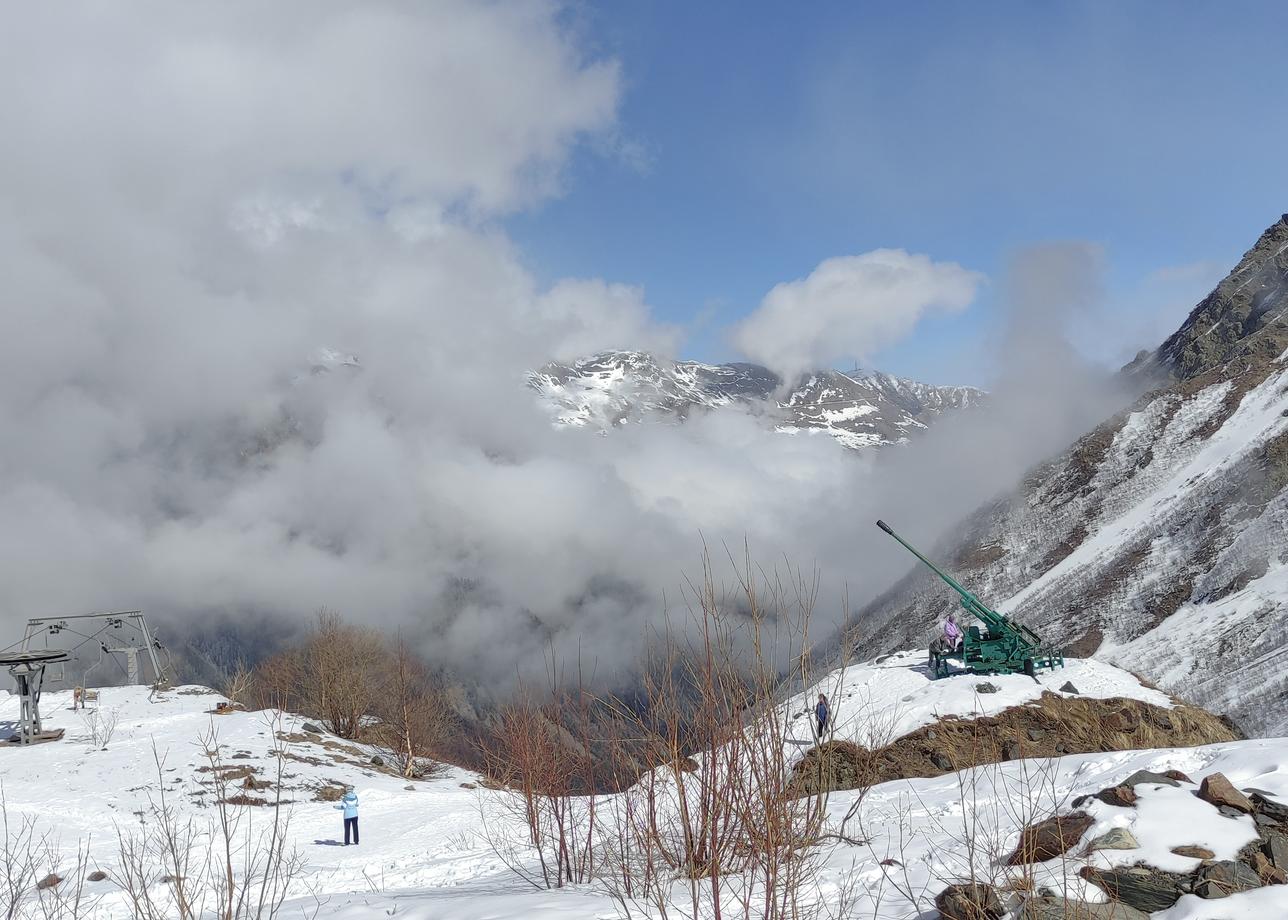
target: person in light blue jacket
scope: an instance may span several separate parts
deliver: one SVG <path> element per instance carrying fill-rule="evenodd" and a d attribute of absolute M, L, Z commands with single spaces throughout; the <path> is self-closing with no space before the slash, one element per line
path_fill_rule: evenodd
<path fill-rule="evenodd" d="M 343 845 L 348 846 L 350 842 L 350 834 L 352 830 L 352 841 L 355 846 L 359 844 L 358 814 L 358 798 L 353 788 L 348 787 L 340 803 L 335 805 L 336 809 L 343 811 L 345 841 Z"/>

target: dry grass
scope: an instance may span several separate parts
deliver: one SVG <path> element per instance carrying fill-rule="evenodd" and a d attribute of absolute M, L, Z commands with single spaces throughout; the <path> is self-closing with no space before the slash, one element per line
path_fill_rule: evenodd
<path fill-rule="evenodd" d="M 918 777 L 933 777 L 976 766 L 1023 758 L 1044 758 L 1071 754 L 1203 745 L 1240 739 L 1237 731 L 1219 717 L 1197 707 L 1181 704 L 1169 709 L 1125 698 L 1097 699 L 1061 696 L 1047 691 L 1034 703 L 1009 709 L 997 715 L 970 719 L 949 717 L 904 736 L 873 752 L 849 742 L 835 741 L 810 750 L 796 768 L 800 792 L 814 792 L 820 783 L 829 789 L 848 789 L 853 776 L 863 783 Z"/>

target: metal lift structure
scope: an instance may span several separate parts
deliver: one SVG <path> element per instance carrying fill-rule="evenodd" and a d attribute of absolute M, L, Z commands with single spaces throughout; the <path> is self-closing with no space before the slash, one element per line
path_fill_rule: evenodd
<path fill-rule="evenodd" d="M 155 690 L 168 685 L 170 673 L 168 652 L 152 632 L 142 611 L 126 611 L 29 619 L 21 646 L 22 652 L 63 651 L 63 657 L 51 660 L 50 689 L 120 684 L 151 686 Z M 115 664 L 120 673 L 99 671 Z M 161 655 L 165 655 L 166 663 L 162 664 Z"/>

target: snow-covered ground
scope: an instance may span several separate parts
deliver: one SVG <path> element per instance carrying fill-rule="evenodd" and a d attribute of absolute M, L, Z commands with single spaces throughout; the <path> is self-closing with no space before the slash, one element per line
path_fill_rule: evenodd
<path fill-rule="evenodd" d="M 280 727 L 291 739 L 285 764 L 291 842 L 306 862 L 281 916 L 355 919 L 371 917 L 574 920 L 622 916 L 613 900 L 594 884 L 550 892 L 533 889 L 511 873 L 480 833 L 483 823 L 512 821 L 501 806 L 502 793 L 485 789 L 469 772 L 452 768 L 432 780 L 411 783 L 370 766 L 371 750 L 330 739 L 298 740 L 303 719 L 284 714 Z M 936 778 L 889 782 L 873 788 L 844 827 L 848 836 L 868 843 L 831 842 L 820 848 L 816 895 L 825 906 L 837 907 L 847 887 L 855 897 L 850 916 L 892 920 L 933 916 L 933 897 L 950 881 L 971 872 L 1000 881 L 1015 873 L 996 864 L 1013 847 L 1021 826 L 1032 817 L 1114 784 L 1136 770 L 1180 769 L 1196 780 L 1219 769 L 1239 787 L 1255 787 L 1288 803 L 1288 740 L 1270 739 L 1175 750 L 1069 756 L 1053 761 L 1019 761 Z M 91 858 L 110 878 L 86 887 L 100 896 L 95 916 L 121 918 L 132 914 L 112 880 L 120 864 L 117 830 L 130 832 L 151 817 L 161 782 L 179 813 L 203 821 L 213 812 L 199 736 L 215 727 L 225 765 L 259 767 L 259 779 L 273 779 L 276 761 L 270 713 L 211 714 L 220 696 L 183 687 L 151 701 L 145 688 L 103 689 L 99 710 L 120 720 L 105 750 L 90 743 L 83 715 L 71 711 L 68 693 L 46 694 L 42 708 L 48 726 L 66 728 L 64 740 L 31 748 L 0 748 L 0 776 L 11 828 L 27 816 L 55 836 L 64 855 L 63 874 L 78 843 L 88 842 Z M 977 676 L 927 680 L 917 651 L 838 673 L 819 683 L 835 704 L 838 735 L 862 741 L 875 720 L 901 734 L 948 714 L 969 717 L 1028 702 L 1070 680 L 1084 696 L 1127 696 L 1166 706 L 1167 698 L 1100 661 L 1075 661 L 1035 682 L 1022 676 L 989 678 L 999 692 L 979 695 Z M 1227 818 L 1183 788 L 1141 785 L 1136 809 L 1115 808 L 1096 801 L 1084 806 L 1096 820 L 1087 840 L 1115 827 L 1129 827 L 1142 845 L 1138 850 L 1110 850 L 1037 867 L 1037 882 L 1095 900 L 1099 895 L 1075 874 L 1082 865 L 1121 865 L 1144 861 L 1161 868 L 1188 869 L 1195 862 L 1168 852 L 1179 844 L 1202 845 L 1227 858 L 1256 835 L 1250 817 Z M 1288 887 L 1280 886 L 1207 903 L 1189 895 L 1160 918 L 1288 917 Z M 339 811 L 312 796 L 317 787 L 337 783 L 355 786 L 360 798 L 362 845 L 344 848 Z M 858 792 L 831 795 L 828 818 L 837 829 L 858 799 Z M 784 706 L 785 717 L 800 719 L 819 689 L 812 688 Z M 244 806 L 244 819 L 266 831 L 272 818 L 269 807 Z M 16 718 L 17 699 L 0 699 L 0 720 Z M 670 916 L 685 916 L 682 898 Z M 975 826 L 974 841 L 962 828 Z"/>

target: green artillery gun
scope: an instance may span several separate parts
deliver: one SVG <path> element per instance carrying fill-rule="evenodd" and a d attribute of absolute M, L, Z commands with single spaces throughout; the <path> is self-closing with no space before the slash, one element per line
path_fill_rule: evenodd
<path fill-rule="evenodd" d="M 983 622 L 986 628 L 983 633 L 977 625 L 966 627 L 963 640 L 963 659 L 967 668 L 978 674 L 1016 673 L 1022 672 L 1032 677 L 1038 668 L 1064 666 L 1063 652 L 1044 650 L 1041 638 L 1027 626 L 1016 623 L 987 606 L 903 539 L 883 521 L 877 520 L 877 526 L 905 547 L 934 572 L 960 596 L 962 606 L 967 613 Z M 949 674 L 948 654 L 934 656 L 932 664 L 935 678 Z"/>

